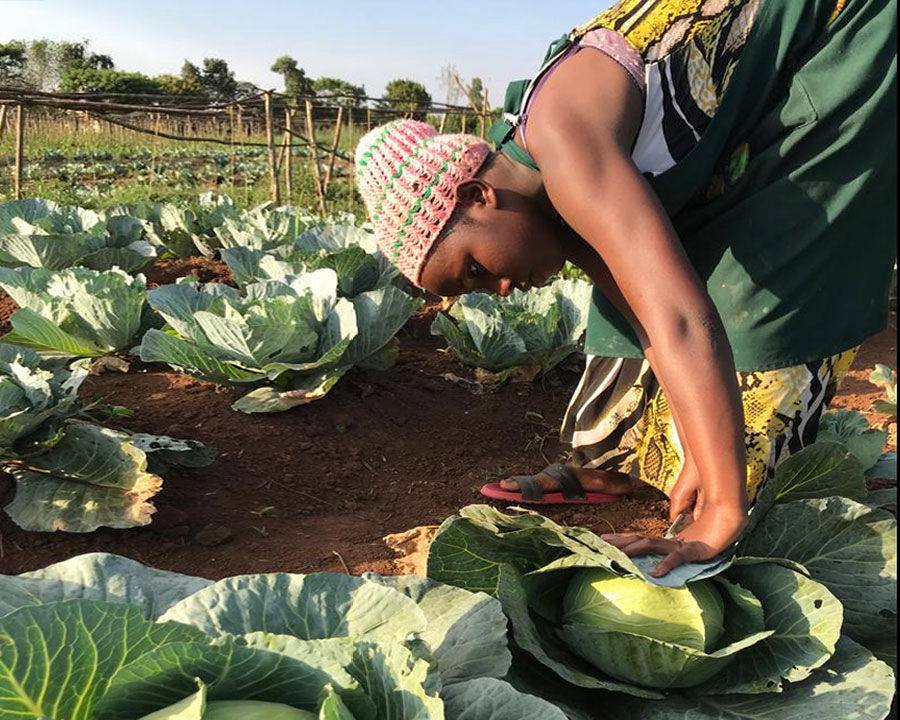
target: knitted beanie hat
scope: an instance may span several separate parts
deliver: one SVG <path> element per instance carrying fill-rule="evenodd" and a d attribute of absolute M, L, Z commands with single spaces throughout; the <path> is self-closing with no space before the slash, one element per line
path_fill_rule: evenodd
<path fill-rule="evenodd" d="M 373 225 L 377 242 L 382 252 L 417 286 L 429 251 L 454 211 L 457 202 L 455 192 L 459 184 L 475 175 L 491 152 L 490 145 L 477 137 L 465 134 L 440 134 L 429 124 L 409 119 L 400 119 L 374 129 L 361 139 L 356 150 L 357 185 Z"/>

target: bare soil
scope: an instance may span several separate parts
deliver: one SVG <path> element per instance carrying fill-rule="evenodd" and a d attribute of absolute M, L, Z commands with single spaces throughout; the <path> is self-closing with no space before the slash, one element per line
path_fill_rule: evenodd
<path fill-rule="evenodd" d="M 179 374 L 165 366 L 134 363 L 129 374 L 111 372 L 89 378 L 82 389 L 83 397 L 134 408 L 135 416 L 119 422 L 128 429 L 200 440 L 220 450 L 217 460 L 208 468 L 170 471 L 156 501 L 158 511 L 151 526 L 127 530 L 101 530 L 83 535 L 24 532 L 0 513 L 0 573 L 12 574 L 38 568 L 83 552 L 115 552 L 161 568 L 215 578 L 241 573 L 280 570 L 296 572 L 333 571 L 397 573 L 400 569 L 382 538 L 417 526 L 437 524 L 463 506 L 484 500 L 477 492 L 481 484 L 515 473 L 533 472 L 564 454 L 556 435 L 567 402 L 579 376 L 576 362 L 540 382 L 503 385 L 494 393 L 478 395 L 442 377 L 445 373 L 473 377 L 428 329 L 436 309 L 434 303 L 421 311 L 401 332 L 401 354 L 397 366 L 386 372 L 351 371 L 323 400 L 281 414 L 245 415 L 229 408 L 241 392 Z M 561 523 L 582 525 L 598 532 L 629 530 L 661 534 L 667 527 L 667 499 L 653 488 L 643 487 L 623 501 L 605 506 L 542 508 L 544 513 Z M 835 405 L 862 410 L 876 426 L 888 423 L 888 417 L 870 413 L 871 404 L 882 392 L 866 380 L 876 361 L 896 367 L 896 313 L 888 330 L 867 341 Z M 158 262 L 147 274 L 152 283 L 168 282 L 190 272 L 202 280 L 226 279 L 221 265 L 200 259 Z M 13 482 L 0 477 L 0 506 L 13 499 Z M 896 424 L 891 422 L 893 444 L 896 448 Z M 0 323 L 6 305 L 0 298 Z"/>

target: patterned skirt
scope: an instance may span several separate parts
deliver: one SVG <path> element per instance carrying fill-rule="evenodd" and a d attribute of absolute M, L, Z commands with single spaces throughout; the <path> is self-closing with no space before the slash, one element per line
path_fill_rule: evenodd
<path fill-rule="evenodd" d="M 578 466 L 618 471 L 639 479 L 669 494 L 676 482 L 683 464 L 683 453 L 670 408 L 659 384 L 646 360 L 588 356 L 585 371 L 566 412 L 561 432 L 562 441 L 573 447 L 573 462 Z M 738 373 L 746 426 L 747 486 L 751 499 L 782 460 L 815 440 L 821 415 L 832 399 L 857 354 L 858 347 L 815 362 L 772 370 Z"/>

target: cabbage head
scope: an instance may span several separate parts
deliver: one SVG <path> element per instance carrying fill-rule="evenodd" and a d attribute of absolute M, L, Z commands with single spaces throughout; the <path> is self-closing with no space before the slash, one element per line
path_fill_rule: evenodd
<path fill-rule="evenodd" d="M 724 632 L 724 602 L 713 580 L 699 580 L 678 588 L 671 588 L 653 585 L 635 577 L 621 577 L 604 569 L 582 570 L 571 580 L 564 602 L 564 623 L 594 625 L 689 647 L 701 651 L 708 651 L 714 647 Z"/>
<path fill-rule="evenodd" d="M 317 720 L 317 716 L 311 712 L 298 709 L 284 704 L 259 701 L 223 700 L 208 703 L 202 720 Z"/>
<path fill-rule="evenodd" d="M 493 296 L 485 293 L 473 292 L 459 298 L 450 309 L 449 316 L 442 313 L 435 318 L 431 328 L 432 335 L 442 335 L 463 364 L 498 373 L 518 366 L 539 366 L 545 374 L 571 354 L 579 351 L 581 339 L 585 330 L 591 290 L 591 284 L 578 280 L 558 280 L 549 285 L 524 292 L 515 289 L 506 297 Z"/>
<path fill-rule="evenodd" d="M 0 204 L 0 265 L 10 267 L 28 266 L 56 270 L 77 266 L 101 270 L 117 267 L 127 272 L 134 272 L 153 260 L 157 254 L 157 249 L 147 236 L 145 226 L 139 218 L 123 215 L 107 215 L 82 208 L 62 206 L 47 200 L 35 198 Z"/>
<path fill-rule="evenodd" d="M 822 441 L 784 460 L 759 494 L 748 527 L 733 556 L 683 566 L 658 579 L 648 574 L 660 556 L 631 558 L 587 529 L 563 526 L 537 514 L 505 514 L 487 506 L 470 506 L 443 523 L 429 551 L 428 577 L 464 588 L 485 590 L 502 602 L 518 653 L 512 667 L 526 691 L 582 709 L 571 717 L 631 717 L 669 719 L 836 717 L 884 718 L 893 696 L 896 630 L 896 517 L 881 509 L 882 496 L 866 491 L 865 467 L 845 445 Z"/>
<path fill-rule="evenodd" d="M 57 271 L 42 268 L 20 267 L 15 269 L 0 267 L 0 285 L 20 307 L 11 318 L 13 330 L 0 338 L 0 342 L 23 346 L 52 357 L 95 357 L 128 351 L 150 321 L 146 304 L 146 283 L 143 275 L 129 275 L 116 268 L 100 272 L 79 266 Z"/>

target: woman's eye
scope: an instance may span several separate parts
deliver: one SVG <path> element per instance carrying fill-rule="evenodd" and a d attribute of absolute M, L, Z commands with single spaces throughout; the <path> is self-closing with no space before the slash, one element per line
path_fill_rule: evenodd
<path fill-rule="evenodd" d="M 470 261 L 467 272 L 470 278 L 474 278 L 478 277 L 481 273 L 481 268 L 479 264 L 474 261 Z"/>

